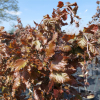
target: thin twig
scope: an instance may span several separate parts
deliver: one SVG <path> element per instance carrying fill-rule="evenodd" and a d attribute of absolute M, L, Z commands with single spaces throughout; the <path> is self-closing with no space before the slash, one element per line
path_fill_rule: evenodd
<path fill-rule="evenodd" d="M 89 56 L 90 59 L 91 57 L 91 56 L 88 49 L 88 44 L 90 44 L 90 42 L 89 42 L 87 37 L 83 32 L 83 34 L 85 37 L 87 41 L 87 52 Z"/>

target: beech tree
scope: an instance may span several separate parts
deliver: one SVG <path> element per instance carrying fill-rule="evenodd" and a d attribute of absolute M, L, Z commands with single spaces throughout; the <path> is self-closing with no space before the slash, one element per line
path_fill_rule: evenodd
<path fill-rule="evenodd" d="M 61 30 L 62 25 L 63 26 L 68 25 L 66 21 L 68 17 L 69 14 L 71 19 L 71 20 L 70 24 L 75 23 L 76 27 L 79 27 L 79 22 L 75 20 L 81 19 L 75 14 L 77 14 L 78 6 L 76 2 L 72 3 L 68 2 L 66 2 L 67 6 L 61 1 L 59 1 L 57 7 L 59 8 L 53 10 L 51 18 L 47 13 L 39 24 L 34 21 L 35 27 L 27 26 L 24 28 L 22 25 L 20 18 L 17 18 L 18 24 L 18 25 L 14 26 L 19 28 L 12 35 L 2 30 L 4 29 L 3 25 L 0 30 L 0 58 L 1 56 L 0 65 L 0 88 L 2 91 L 2 95 L 1 100 L 26 100 L 26 95 L 22 95 L 22 93 L 25 93 L 27 88 L 29 90 L 29 94 L 27 100 L 58 100 L 65 99 L 63 94 L 67 94 L 68 100 L 69 98 L 68 94 L 69 95 L 73 96 L 69 99 L 72 100 L 82 100 L 82 93 L 80 93 L 73 87 L 80 87 L 78 86 L 84 87 L 85 85 L 85 87 L 89 85 L 88 81 L 86 80 L 88 75 L 87 65 L 91 62 L 96 55 L 99 55 L 99 50 L 98 52 L 99 46 L 98 42 L 97 44 L 98 39 L 95 34 L 94 31 L 97 31 L 98 27 L 94 24 L 90 25 L 86 28 L 84 28 L 84 31 L 80 31 L 78 35 L 73 34 L 63 34 Z M 85 81 L 82 79 L 78 79 L 78 77 L 73 75 L 77 72 L 77 67 L 84 68 L 83 77 L 84 75 Z M 90 34 L 94 35 L 90 38 L 89 39 L 87 35 L 91 35 Z M 2 40 L 6 40 L 5 43 L 2 43 Z M 93 33 L 90 33 L 90 31 L 93 31 Z M 82 85 L 81 82 L 85 82 Z M 74 6 L 74 8 L 71 7 Z M 96 29 L 94 28 L 97 27 Z"/>
<path fill-rule="evenodd" d="M 17 19 L 17 16 L 16 15 L 12 15 L 9 13 L 7 12 L 12 11 L 18 11 L 19 9 L 17 3 L 19 2 L 15 0 L 0 0 L 0 22 L 5 21 L 13 20 Z"/>

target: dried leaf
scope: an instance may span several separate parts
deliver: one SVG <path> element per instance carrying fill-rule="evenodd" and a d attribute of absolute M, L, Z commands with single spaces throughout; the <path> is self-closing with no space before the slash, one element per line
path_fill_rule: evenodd
<path fill-rule="evenodd" d="M 36 49 L 39 50 L 40 48 L 41 43 L 37 40 L 35 41 Z"/>
<path fill-rule="evenodd" d="M 55 13 L 55 9 L 53 7 L 52 18 L 54 18 L 58 15 Z"/>
<path fill-rule="evenodd" d="M 39 100 L 39 98 L 36 92 L 37 91 L 33 89 L 33 93 L 35 93 L 33 95 L 35 99 L 35 100 Z"/>
<path fill-rule="evenodd" d="M 27 45 L 27 43 L 26 39 L 21 39 L 21 43 L 24 45 Z"/>
<path fill-rule="evenodd" d="M 52 88 L 54 85 L 54 81 L 52 80 L 50 82 L 49 80 L 48 88 L 49 86 L 48 94 L 52 89 Z"/>
<path fill-rule="evenodd" d="M 64 14 L 62 17 L 62 18 L 64 21 L 67 20 L 67 14 Z"/>
<path fill-rule="evenodd" d="M 13 89 L 17 89 L 20 85 L 20 76 L 17 76 L 14 81 Z"/>
<path fill-rule="evenodd" d="M 60 83 L 68 82 L 70 79 L 67 73 L 58 73 L 55 72 L 51 73 L 49 77 L 51 77 L 49 78 L 55 82 Z"/>
<path fill-rule="evenodd" d="M 83 49 L 87 46 L 87 42 L 85 38 L 81 38 L 79 42 L 78 43 L 79 46 Z"/>
<path fill-rule="evenodd" d="M 62 27 L 63 26 L 68 25 L 67 21 L 65 24 L 62 20 L 61 22 Z"/>
<path fill-rule="evenodd" d="M 36 37 L 43 42 L 43 46 L 44 45 L 47 43 L 47 39 L 40 33 L 35 35 L 37 36 Z"/>
<path fill-rule="evenodd" d="M 31 28 L 30 27 L 29 32 L 33 32 L 35 31 Z"/>
<path fill-rule="evenodd" d="M 62 46 L 61 49 L 62 51 L 67 52 L 71 51 L 73 49 L 68 45 L 64 45 L 66 46 Z"/>
<path fill-rule="evenodd" d="M 50 18 L 48 14 L 42 17 L 45 19 L 47 18 L 50 19 Z"/>
<path fill-rule="evenodd" d="M 15 73 L 16 72 L 25 67 L 28 62 L 28 60 L 21 59 L 17 59 L 19 60 L 16 60 L 15 64 L 13 65 L 15 69 Z"/>
<path fill-rule="evenodd" d="M 17 40 L 12 40 L 14 41 L 9 43 L 11 44 L 7 47 L 12 48 L 13 48 L 17 46 L 16 41 Z"/>
<path fill-rule="evenodd" d="M 51 62 L 51 69 L 57 71 L 64 71 L 65 69 L 65 65 L 67 64 L 65 60 L 64 62 L 63 60 L 57 64 L 52 64 Z"/>
<path fill-rule="evenodd" d="M 95 64 L 99 63 L 99 61 L 97 57 L 96 56 L 95 63 Z"/>
<path fill-rule="evenodd" d="M 57 7 L 62 8 L 64 5 L 65 4 L 61 1 L 59 1 Z"/>
<path fill-rule="evenodd" d="M 89 49 L 91 52 L 92 53 L 95 55 L 98 55 L 99 53 L 98 49 L 92 44 L 89 44 Z"/>
<path fill-rule="evenodd" d="M 89 33 L 94 34 L 95 30 L 96 32 L 98 28 L 98 26 L 94 24 L 91 25 L 86 28 L 85 26 L 83 32 L 85 33 Z"/>
<path fill-rule="evenodd" d="M 63 9 L 62 13 L 67 13 L 66 9 Z"/>
<path fill-rule="evenodd" d="M 53 89 L 54 96 L 56 99 L 59 95 L 59 90 L 57 89 Z"/>
<path fill-rule="evenodd" d="M 76 2 L 72 3 L 67 2 L 65 3 L 69 6 L 77 6 L 77 3 Z"/>
<path fill-rule="evenodd" d="M 48 47 L 46 47 L 46 55 L 47 57 L 51 57 L 55 54 L 54 50 L 55 52 L 55 47 L 56 45 L 54 41 L 53 42 L 49 42 Z"/>
<path fill-rule="evenodd" d="M 37 23 L 34 21 L 33 21 L 36 26 L 39 24 Z M 34 30 L 29 30 L 32 31 Z"/>
<path fill-rule="evenodd" d="M 65 65 L 67 64 L 66 61 L 63 60 L 63 56 L 60 54 L 57 53 L 52 57 L 53 59 L 51 62 L 50 70 L 60 71 L 64 71 L 65 69 Z"/>
<path fill-rule="evenodd" d="M 72 10 L 75 15 L 76 15 L 78 7 L 79 6 L 75 6 Z"/>
<path fill-rule="evenodd" d="M 74 39 L 75 38 L 75 34 L 71 35 L 69 35 L 65 34 L 62 38 L 65 42 L 67 42 L 71 39 Z"/>
<path fill-rule="evenodd" d="M 71 20 L 70 24 L 72 24 L 74 22 L 72 14 L 70 14 Z"/>
<path fill-rule="evenodd" d="M 54 33 L 56 34 L 53 34 L 53 36 L 52 40 L 48 42 L 48 47 L 47 45 L 45 52 L 46 50 L 46 56 L 48 57 L 52 57 L 55 53 L 55 45 L 56 47 L 55 40 L 57 39 L 58 35 L 58 33 Z"/>

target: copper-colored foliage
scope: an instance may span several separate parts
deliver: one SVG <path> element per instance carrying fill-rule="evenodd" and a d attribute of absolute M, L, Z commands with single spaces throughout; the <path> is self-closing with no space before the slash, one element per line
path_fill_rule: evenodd
<path fill-rule="evenodd" d="M 54 50 L 55 52 L 55 45 L 56 47 L 55 40 L 58 36 L 58 34 L 56 32 L 53 36 L 52 40 L 48 42 L 48 47 L 47 45 L 45 52 L 46 50 L 46 55 L 47 57 L 51 57 L 55 54 Z"/>
<path fill-rule="evenodd" d="M 42 62 L 38 59 L 35 59 L 35 63 L 37 66 L 38 70 L 42 70 L 43 66 Z"/>
<path fill-rule="evenodd" d="M 59 90 L 57 89 L 53 89 L 55 99 L 56 98 L 59 96 Z"/>
<path fill-rule="evenodd" d="M 36 34 L 36 37 L 43 42 L 44 46 L 47 42 L 47 39 L 41 34 L 43 33 L 38 33 L 40 34 Z"/>
<path fill-rule="evenodd" d="M 54 49 L 55 51 L 55 42 L 50 42 L 52 43 L 49 43 L 48 47 L 46 49 L 46 53 L 47 57 L 51 57 L 55 54 Z"/>
<path fill-rule="evenodd" d="M 14 81 L 13 89 L 17 89 L 20 85 L 20 76 L 17 76 Z"/>
<path fill-rule="evenodd" d="M 57 7 L 62 8 L 64 5 L 62 1 L 59 1 Z"/>
<path fill-rule="evenodd" d="M 67 14 L 64 14 L 62 17 L 64 21 L 67 20 Z"/>
<path fill-rule="evenodd" d="M 25 67 L 28 61 L 29 60 L 19 59 L 17 60 L 16 61 L 14 65 L 15 69 L 16 72 Z"/>
<path fill-rule="evenodd" d="M 16 41 L 17 40 L 14 40 L 10 43 L 9 48 L 13 48 L 17 46 Z"/>
<path fill-rule="evenodd" d="M 54 18 L 58 15 L 55 13 L 55 9 L 53 9 L 52 16 Z"/>
<path fill-rule="evenodd" d="M 71 19 L 71 23 L 70 21 L 71 25 L 74 21 L 72 15 L 70 15 Z"/>
<path fill-rule="evenodd" d="M 53 57 L 54 60 L 51 61 L 51 65 L 50 68 L 51 70 L 60 71 L 64 71 L 65 70 L 65 66 L 67 63 L 68 62 L 63 60 L 63 56 L 60 54 L 55 54 Z"/>
<path fill-rule="evenodd" d="M 54 85 L 54 81 L 52 80 L 50 82 L 49 80 L 48 88 L 49 86 L 48 94 L 52 89 L 52 88 Z"/>
<path fill-rule="evenodd" d="M 65 42 L 67 42 L 71 39 L 74 39 L 75 38 L 75 34 L 71 35 L 69 35 L 65 34 L 62 38 Z"/>
<path fill-rule="evenodd" d="M 69 6 L 77 6 L 77 3 L 75 2 L 73 3 L 67 2 L 65 3 Z"/>
<path fill-rule="evenodd" d="M 72 50 L 71 46 L 67 45 L 63 46 L 61 48 L 62 51 L 67 52 L 71 51 Z"/>
<path fill-rule="evenodd" d="M 93 44 L 89 44 L 89 49 L 94 56 L 99 54 L 99 52 L 97 48 L 97 46 L 96 48 Z"/>
<path fill-rule="evenodd" d="M 21 39 L 21 42 L 23 45 L 27 45 L 27 43 L 25 39 Z"/>
<path fill-rule="evenodd" d="M 74 18 L 81 19 L 76 15 L 78 8 L 78 6 L 76 2 L 73 3 L 67 2 L 67 5 L 64 6 L 64 3 L 61 1 L 59 1 L 57 6 L 58 8 L 57 9 L 53 9 L 52 16 L 51 18 L 48 14 L 44 16 L 42 20 L 39 24 L 34 21 L 33 21 L 35 25 L 35 28 L 30 26 L 30 25 L 25 28 L 22 25 L 20 18 L 17 18 L 18 23 L 19 24 L 15 26 L 19 28 L 14 32 L 14 35 L 8 34 L 7 32 L 3 31 L 4 27 L 1 27 L 0 32 L 0 87 L 4 87 L 2 88 L 3 94 L 3 98 L 1 99 L 8 99 L 12 98 L 13 100 L 17 99 L 19 100 L 23 100 L 26 98 L 23 96 L 21 96 L 22 90 L 25 92 L 27 87 L 31 93 L 32 91 L 35 100 L 51 100 L 55 98 L 56 100 L 60 100 L 65 97 L 63 97 L 63 94 L 64 90 L 67 94 L 71 94 L 75 95 L 75 100 L 81 99 L 81 95 L 71 86 L 79 87 L 80 86 L 84 86 L 83 84 L 78 83 L 77 79 L 78 78 L 72 75 L 76 72 L 78 67 L 81 67 L 86 64 L 86 61 L 91 60 L 89 56 L 95 56 L 99 54 L 97 46 L 97 37 L 95 33 L 96 33 L 98 28 L 97 25 L 93 24 L 86 28 L 84 28 L 84 31 L 79 33 L 77 36 L 74 34 L 72 35 L 65 32 L 62 32 L 61 27 L 67 25 L 68 25 L 68 23 L 63 21 L 67 20 L 69 13 L 71 18 L 71 20 L 70 24 L 75 23 L 77 27 L 78 25 L 79 27 L 79 22 Z M 92 33 L 92 37 L 88 39 L 89 38 L 84 35 L 88 32 L 88 35 Z M 96 58 L 95 64 L 99 63 L 98 62 L 98 58 Z M 85 81 L 85 85 L 89 85 L 89 83 Z M 84 77 L 88 76 L 85 72 Z M 31 85 L 33 86 L 33 90 L 31 90 Z M 27 100 L 33 100 L 32 96 L 30 99 Z M 79 82 L 83 82 L 82 78 Z M 8 93 L 10 98 L 7 97 Z M 73 8 L 71 7 L 74 6 Z M 83 73 L 83 68 L 82 71 Z"/>
<path fill-rule="evenodd" d="M 44 19 L 48 18 L 49 19 L 50 18 L 48 14 L 44 16 Z"/>
<path fill-rule="evenodd" d="M 21 77 L 23 80 L 23 84 L 26 80 L 27 82 L 30 76 L 30 73 L 29 75 L 28 69 L 23 69 Z M 30 68 L 30 70 L 31 70 L 31 69 Z"/>
<path fill-rule="evenodd" d="M 87 27 L 88 28 L 84 27 L 84 33 L 89 33 L 94 34 L 95 30 L 96 32 L 98 28 L 98 26 L 94 24 L 91 25 Z"/>

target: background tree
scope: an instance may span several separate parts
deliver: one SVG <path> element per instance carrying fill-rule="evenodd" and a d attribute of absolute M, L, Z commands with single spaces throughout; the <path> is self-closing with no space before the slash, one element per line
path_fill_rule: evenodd
<path fill-rule="evenodd" d="M 1 20 L 6 21 L 13 20 L 17 19 L 17 16 L 16 15 L 12 15 L 7 12 L 9 11 L 13 11 L 11 10 L 16 11 L 20 10 L 19 9 L 17 3 L 19 2 L 15 0 L 0 0 L 0 23 L 3 21 Z"/>
<path fill-rule="evenodd" d="M 13 23 L 9 23 L 12 28 L 6 32 L 9 32 L 7 33 L 13 34 L 16 29 L 15 28 L 15 24 Z"/>

